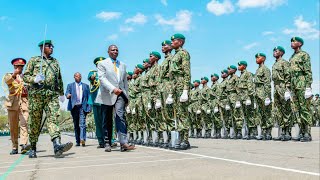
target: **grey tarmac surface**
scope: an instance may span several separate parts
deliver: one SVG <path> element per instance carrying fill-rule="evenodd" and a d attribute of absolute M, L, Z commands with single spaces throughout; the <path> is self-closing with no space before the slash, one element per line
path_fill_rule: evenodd
<path fill-rule="evenodd" d="M 192 149 L 185 151 L 174 151 L 148 147 L 136 146 L 136 151 L 126 152 L 120 152 L 119 147 L 108 153 L 101 149 L 96 149 L 97 141 L 93 139 L 88 139 L 86 143 L 87 147 L 73 147 L 70 151 L 66 152 L 64 158 L 54 158 L 52 144 L 48 135 L 43 135 L 39 138 L 37 159 L 30 159 L 24 155 L 9 156 L 10 146 L 9 137 L 0 137 L 0 179 L 17 180 L 35 179 L 52 180 L 57 179 L 61 180 L 84 179 L 120 179 L 139 180 L 144 179 L 148 180 L 159 179 L 169 180 L 174 179 L 206 180 L 211 179 L 235 179 L 239 180 L 262 179 L 283 179 L 281 180 L 309 179 L 320 180 L 320 160 L 319 127 L 313 131 L 313 141 L 309 143 L 295 142 L 277 142 L 273 141 L 237 140 L 195 139 L 189 139 L 192 145 Z M 70 136 L 62 135 L 62 142 L 70 141 L 75 142 L 74 138 Z"/>

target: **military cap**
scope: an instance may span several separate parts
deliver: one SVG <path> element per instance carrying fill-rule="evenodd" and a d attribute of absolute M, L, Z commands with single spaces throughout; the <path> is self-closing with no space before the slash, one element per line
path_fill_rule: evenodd
<path fill-rule="evenodd" d="M 150 55 L 153 55 L 159 59 L 161 59 L 161 57 L 160 53 L 156 51 L 152 51 L 151 53 L 150 51 Z"/>
<path fill-rule="evenodd" d="M 238 63 L 239 67 L 240 65 L 244 65 L 247 66 L 247 62 L 245 61 L 239 61 Z"/>
<path fill-rule="evenodd" d="M 283 52 L 284 53 L 285 53 L 285 49 L 281 46 L 277 46 L 275 47 L 274 47 L 273 51 L 278 50 Z"/>
<path fill-rule="evenodd" d="M 255 56 L 256 58 L 262 56 L 266 58 L 266 55 L 263 53 L 257 53 Z"/>
<path fill-rule="evenodd" d="M 206 80 L 208 82 L 209 81 L 208 77 L 202 77 L 201 80 Z"/>
<path fill-rule="evenodd" d="M 195 83 L 196 81 L 199 85 L 200 84 L 200 80 L 194 80 L 193 82 Z"/>
<path fill-rule="evenodd" d="M 301 43 L 302 43 L 302 46 L 304 44 L 304 40 L 300 37 L 292 37 L 291 40 L 291 42 L 297 41 Z"/>
<path fill-rule="evenodd" d="M 235 65 L 231 65 L 227 67 L 229 68 L 227 69 L 232 69 L 237 70 L 237 67 Z"/>
<path fill-rule="evenodd" d="M 319 94 L 317 94 L 314 96 L 319 97 Z"/>
<path fill-rule="evenodd" d="M 219 75 L 215 73 L 210 75 L 212 76 L 210 77 L 217 77 L 215 78 L 219 79 Z"/>
<path fill-rule="evenodd" d="M 172 37 L 171 35 L 171 40 L 178 39 L 180 39 L 185 40 L 185 36 L 179 33 L 176 34 L 175 33 Z"/>
<path fill-rule="evenodd" d="M 128 75 L 131 76 L 133 75 L 133 72 L 127 72 Z"/>
<path fill-rule="evenodd" d="M 150 63 L 150 59 L 148 58 L 146 59 L 145 60 L 144 58 L 143 63 Z"/>
<path fill-rule="evenodd" d="M 162 42 L 162 46 L 167 45 L 171 45 L 171 41 L 170 40 L 166 40 Z"/>
<path fill-rule="evenodd" d="M 142 70 L 145 70 L 144 66 L 141 64 L 137 64 L 136 67 Z"/>
<path fill-rule="evenodd" d="M 39 46 L 43 46 L 41 45 L 48 44 L 53 45 L 53 44 L 52 40 L 43 40 L 45 41 L 41 41 L 38 45 Z"/>
<path fill-rule="evenodd" d="M 96 65 L 101 61 L 107 59 L 104 57 L 98 57 L 94 59 L 93 63 Z"/>
<path fill-rule="evenodd" d="M 13 65 L 20 65 L 24 66 L 26 64 L 26 60 L 22 58 L 16 58 L 12 60 L 11 63 Z"/>
<path fill-rule="evenodd" d="M 221 73 L 225 73 L 228 74 L 228 70 L 226 69 L 225 69 L 221 71 Z"/>

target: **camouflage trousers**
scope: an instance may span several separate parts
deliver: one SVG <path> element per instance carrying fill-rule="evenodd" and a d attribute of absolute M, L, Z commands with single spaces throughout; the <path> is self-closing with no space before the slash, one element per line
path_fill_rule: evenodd
<path fill-rule="evenodd" d="M 305 90 L 297 89 L 292 88 L 293 96 L 293 101 L 294 105 L 298 112 L 296 116 L 298 116 L 296 121 L 297 121 L 300 126 L 302 134 L 303 133 L 308 133 L 310 134 L 312 122 L 311 111 L 311 107 L 310 109 L 311 103 L 311 99 L 305 99 L 304 93 L 305 95 Z"/>
<path fill-rule="evenodd" d="M 206 103 L 201 106 L 201 121 L 202 127 L 206 130 L 211 130 L 213 125 L 212 116 L 211 112 L 208 115 L 207 110 L 210 110 L 211 111 L 210 104 L 208 103 Z"/>
<path fill-rule="evenodd" d="M 223 123 L 221 117 L 221 113 L 219 109 L 222 109 L 219 106 L 218 102 L 216 101 L 218 100 L 213 100 L 212 103 L 212 119 L 214 127 L 214 130 L 215 128 L 216 132 L 220 132 L 220 130 L 223 126 Z M 215 106 L 216 107 L 218 108 L 218 112 L 214 113 Z"/>
<path fill-rule="evenodd" d="M 154 104 L 151 97 L 151 91 L 144 91 L 142 94 L 142 99 L 143 107 L 142 116 L 144 120 L 143 125 L 144 123 L 143 128 L 144 130 L 148 130 L 151 131 L 156 129 L 156 124 L 154 123 L 156 115 L 154 110 Z M 151 108 L 149 110 L 148 105 L 149 103 L 151 106 Z"/>
<path fill-rule="evenodd" d="M 163 121 L 162 126 L 166 126 L 167 131 L 173 131 L 175 126 L 174 121 L 174 109 L 173 104 L 168 105 L 166 104 L 166 100 L 168 97 L 169 93 L 168 93 L 172 87 L 172 83 L 170 81 L 166 80 L 164 80 L 162 86 L 163 87 L 161 91 L 162 108 L 161 109 L 162 113 L 161 111 Z"/>
<path fill-rule="evenodd" d="M 58 93 L 55 92 L 50 90 L 42 89 L 40 90 L 33 90 L 29 91 L 29 122 L 28 120 L 29 128 L 29 140 L 32 146 L 37 144 L 40 133 L 41 122 L 43 117 L 43 111 L 45 112 L 46 116 L 46 121 L 48 130 L 52 140 L 58 137 L 60 138 L 60 132 L 59 127 L 58 118 L 60 115 L 60 110 L 59 112 L 60 107 L 59 102 L 58 96 L 59 97 Z"/>
<path fill-rule="evenodd" d="M 246 105 L 246 100 L 243 100 L 242 103 L 242 108 L 244 116 L 244 118 L 246 122 L 248 128 L 252 128 L 256 127 L 259 123 L 258 121 L 257 123 L 256 115 L 257 117 L 257 112 L 254 108 L 254 99 L 252 98 L 250 98 L 251 102 L 251 105 Z"/>
<path fill-rule="evenodd" d="M 176 116 L 176 130 L 180 133 L 181 141 L 188 141 L 189 121 L 189 116 L 188 110 L 189 102 L 180 102 L 180 98 L 182 94 L 183 90 L 182 88 L 180 89 L 176 89 L 175 93 L 173 94 L 174 104 L 174 109 Z"/>
<path fill-rule="evenodd" d="M 229 94 L 229 100 L 231 109 L 232 119 L 232 120 L 234 124 L 234 130 L 238 132 L 239 130 L 241 131 L 243 125 L 244 117 L 243 109 L 241 107 L 237 108 L 235 107 L 236 105 L 236 101 L 240 101 L 238 97 L 237 93 L 233 93 Z"/>
<path fill-rule="evenodd" d="M 273 112 L 275 112 L 274 116 L 276 120 L 277 119 L 279 127 L 284 128 L 288 128 L 293 125 L 292 120 L 292 110 L 290 102 L 290 100 L 286 101 L 284 98 L 285 91 L 286 91 L 285 87 L 280 87 L 285 85 L 278 84 L 275 84 L 274 97 L 274 108 L 277 109 Z"/>
<path fill-rule="evenodd" d="M 227 110 L 226 107 L 226 105 L 232 106 L 229 103 L 228 99 L 222 99 L 220 103 L 220 105 L 219 112 L 221 116 L 220 118 L 225 127 L 229 132 L 230 128 L 230 127 L 234 127 L 233 121 L 232 118 L 232 114 L 231 109 Z"/>
<path fill-rule="evenodd" d="M 270 103 L 268 106 L 265 106 L 265 100 L 264 98 L 262 99 L 258 97 L 256 99 L 257 106 L 257 110 L 258 114 L 257 113 L 258 123 L 259 121 L 258 125 L 260 125 L 262 129 L 267 129 L 272 128 L 273 124 L 272 115 L 271 113 L 272 107 Z"/>

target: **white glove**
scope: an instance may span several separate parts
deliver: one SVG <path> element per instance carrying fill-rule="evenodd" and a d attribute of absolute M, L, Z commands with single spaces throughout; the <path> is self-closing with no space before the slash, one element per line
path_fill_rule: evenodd
<path fill-rule="evenodd" d="M 241 106 L 241 105 L 240 101 L 236 101 L 235 108 L 240 108 Z"/>
<path fill-rule="evenodd" d="M 127 114 L 131 114 L 129 113 L 131 112 L 129 106 L 127 106 L 126 109 Z"/>
<path fill-rule="evenodd" d="M 246 106 L 250 106 L 251 105 L 251 101 L 252 100 L 248 99 L 246 101 Z"/>
<path fill-rule="evenodd" d="M 218 107 L 215 107 L 214 109 L 214 113 L 217 113 L 219 111 Z"/>
<path fill-rule="evenodd" d="M 230 110 L 230 106 L 227 104 L 225 107 L 225 108 L 227 111 Z"/>
<path fill-rule="evenodd" d="M 137 113 L 136 112 L 135 108 L 133 108 L 132 113 L 133 115 Z"/>
<path fill-rule="evenodd" d="M 209 109 L 205 112 L 208 114 L 212 113 L 211 112 L 211 110 Z"/>
<path fill-rule="evenodd" d="M 188 90 L 183 90 L 183 92 L 180 98 L 180 102 L 184 102 L 188 101 Z"/>
<path fill-rule="evenodd" d="M 305 99 L 307 99 L 311 97 L 312 96 L 312 92 L 311 88 L 306 88 L 305 93 Z"/>
<path fill-rule="evenodd" d="M 44 76 L 39 74 L 37 74 L 34 80 L 35 83 L 38 83 L 44 81 Z"/>
<path fill-rule="evenodd" d="M 158 99 L 156 99 L 155 109 L 158 109 L 162 107 L 161 101 Z"/>
<path fill-rule="evenodd" d="M 270 98 L 266 98 L 265 101 L 265 106 L 266 106 L 270 105 L 271 101 L 270 102 Z"/>
<path fill-rule="evenodd" d="M 254 109 L 258 108 L 257 107 L 256 103 L 254 103 Z"/>
<path fill-rule="evenodd" d="M 169 105 L 173 103 L 173 101 L 172 94 L 169 94 L 167 99 L 166 100 L 166 104 Z"/>
<path fill-rule="evenodd" d="M 201 112 L 202 111 L 198 110 L 197 109 L 196 114 L 201 114 Z"/>
<path fill-rule="evenodd" d="M 65 100 L 65 96 L 63 95 L 61 96 L 59 96 L 59 101 L 63 103 Z"/>
<path fill-rule="evenodd" d="M 148 110 L 151 110 L 152 108 L 151 103 L 148 103 L 147 106 Z"/>
<path fill-rule="evenodd" d="M 288 101 L 290 99 L 291 95 L 289 91 L 286 91 L 284 95 L 285 100 Z"/>

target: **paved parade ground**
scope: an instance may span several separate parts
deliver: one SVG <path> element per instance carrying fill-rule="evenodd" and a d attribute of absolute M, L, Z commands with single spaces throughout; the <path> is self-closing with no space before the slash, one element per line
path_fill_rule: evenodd
<path fill-rule="evenodd" d="M 102 149 L 97 149 L 97 141 L 92 139 L 87 140 L 87 147 L 74 147 L 66 153 L 64 158 L 54 158 L 52 144 L 48 135 L 41 135 L 39 141 L 37 159 L 30 159 L 24 155 L 9 156 L 10 144 L 9 137 L 0 137 L 0 180 L 5 179 L 17 180 L 36 179 L 50 180 L 53 179 L 76 179 L 140 179 L 164 179 L 168 180 L 175 179 L 190 179 L 195 180 L 206 179 L 247 179 L 288 179 L 292 180 L 297 179 L 319 179 L 320 166 L 319 157 L 319 127 L 313 134 L 313 141 L 309 143 L 295 142 L 285 142 L 245 140 L 199 139 L 191 139 L 192 149 L 185 151 L 174 151 L 148 147 L 138 146 L 136 150 L 131 152 L 120 152 L 118 147 L 109 154 Z M 73 137 L 64 135 L 61 141 L 66 142 L 67 140 L 74 141 Z"/>

